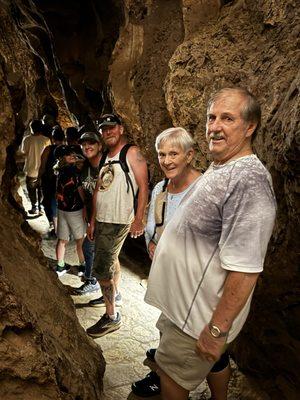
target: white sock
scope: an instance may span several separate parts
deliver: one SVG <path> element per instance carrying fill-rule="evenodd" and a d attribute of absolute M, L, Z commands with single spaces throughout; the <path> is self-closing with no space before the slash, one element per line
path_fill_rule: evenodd
<path fill-rule="evenodd" d="M 117 314 L 115 313 L 116 314 L 109 315 L 109 317 L 111 320 L 115 320 L 117 318 Z"/>

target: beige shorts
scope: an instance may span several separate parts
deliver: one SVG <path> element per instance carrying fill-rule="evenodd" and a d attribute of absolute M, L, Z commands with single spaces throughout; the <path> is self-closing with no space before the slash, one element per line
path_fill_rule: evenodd
<path fill-rule="evenodd" d="M 155 355 L 155 360 L 158 366 L 171 378 L 180 386 L 189 391 L 194 390 L 206 377 L 214 364 L 214 362 L 209 362 L 199 357 L 196 352 L 196 344 L 197 340 L 188 335 L 181 330 L 161 313 L 156 325 L 162 334 L 159 345 Z"/>
<path fill-rule="evenodd" d="M 57 209 L 58 213 L 57 218 L 58 216 L 57 227 L 57 235 L 58 239 L 68 241 L 71 233 L 75 240 L 81 239 L 85 236 L 86 230 L 86 224 L 83 218 L 83 213 L 82 209 L 77 211 L 64 211 Z"/>

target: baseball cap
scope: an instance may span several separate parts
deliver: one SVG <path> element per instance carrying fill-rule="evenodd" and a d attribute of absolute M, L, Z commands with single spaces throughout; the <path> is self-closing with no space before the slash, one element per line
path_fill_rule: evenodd
<path fill-rule="evenodd" d="M 79 144 L 83 143 L 84 141 L 97 142 L 99 143 L 100 141 L 99 135 L 97 133 L 91 132 L 84 132 L 80 137 L 78 141 Z"/>
<path fill-rule="evenodd" d="M 97 121 L 98 123 L 98 129 L 100 129 L 104 127 L 105 126 L 111 126 L 120 125 L 122 124 L 121 120 L 117 115 L 113 114 L 105 114 L 100 117 L 101 118 Z"/>
<path fill-rule="evenodd" d="M 59 159 L 59 158 L 73 154 L 77 156 L 78 154 L 78 150 L 76 146 L 77 145 L 58 145 L 54 151 L 54 157 Z M 79 145 L 78 147 L 80 148 Z"/>

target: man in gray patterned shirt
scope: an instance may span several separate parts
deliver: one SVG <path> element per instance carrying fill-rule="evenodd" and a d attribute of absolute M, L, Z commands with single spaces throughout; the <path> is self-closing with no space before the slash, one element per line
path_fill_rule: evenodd
<path fill-rule="evenodd" d="M 259 126 L 261 114 L 260 107 L 254 96 L 243 88 L 225 88 L 213 95 L 209 101 L 207 113 L 206 135 L 213 162 L 209 168 L 184 199 L 172 219 L 167 225 L 156 249 L 150 273 L 145 301 L 161 310 L 162 314 L 158 321 L 157 326 L 162 334 L 155 357 L 161 382 L 163 400 L 186 400 L 190 391 L 196 388 L 206 376 L 225 350 L 227 345 L 238 335 L 248 315 L 252 296 L 258 277 L 263 268 L 264 259 L 274 224 L 276 205 L 270 174 L 252 151 L 252 140 Z M 226 392 L 212 398 L 226 399 Z"/>

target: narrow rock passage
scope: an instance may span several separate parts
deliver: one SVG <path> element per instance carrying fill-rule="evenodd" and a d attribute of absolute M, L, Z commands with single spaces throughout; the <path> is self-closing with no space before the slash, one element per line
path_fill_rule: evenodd
<path fill-rule="evenodd" d="M 155 367 L 154 363 L 145 360 L 145 353 L 148 348 L 157 347 L 159 334 L 155 326 L 156 321 L 159 315 L 159 311 L 143 302 L 147 283 L 147 275 L 144 269 L 124 255 L 121 255 L 121 264 L 122 276 L 120 288 L 123 300 L 123 304 L 120 310 L 122 317 L 122 325 L 120 329 L 101 338 L 94 339 L 101 347 L 107 364 L 104 379 L 104 400 L 127 400 L 142 399 L 131 393 L 131 383 L 142 378 L 149 372 L 149 368 Z M 75 242 L 73 241 L 67 245 L 65 261 L 73 266 L 69 272 L 58 279 L 66 288 L 72 297 L 76 308 L 76 313 L 79 320 L 84 329 L 94 324 L 104 312 L 104 308 L 87 307 L 87 303 L 94 298 L 100 297 L 101 292 L 81 296 L 73 295 L 72 287 L 78 287 L 82 284 L 81 280 L 77 275 L 77 266 L 78 261 L 76 253 Z M 245 378 L 238 370 L 236 365 L 232 363 L 233 372 L 229 387 L 228 400 L 266 400 L 270 398 L 258 395 L 245 387 Z M 55 248 L 56 240 L 43 239 L 42 249 L 50 264 L 55 270 Z M 47 218 L 43 215 L 36 218 L 28 218 L 28 223 L 44 237 L 49 227 Z M 205 381 L 190 396 L 190 400 L 205 400 L 210 398 L 210 393 Z M 21 186 L 19 190 L 25 210 L 29 210 L 30 206 Z M 153 396 L 152 400 L 160 400 L 162 396 Z"/>

